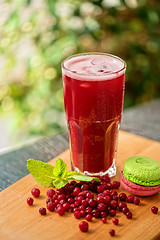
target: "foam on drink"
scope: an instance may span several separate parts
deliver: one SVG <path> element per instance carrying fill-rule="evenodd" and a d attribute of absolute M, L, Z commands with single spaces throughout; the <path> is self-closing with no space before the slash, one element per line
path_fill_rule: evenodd
<path fill-rule="evenodd" d="M 123 74 L 125 70 L 125 64 L 123 60 L 117 57 L 117 58 L 113 57 L 112 55 L 98 54 L 88 54 L 86 55 L 76 56 L 76 57 L 68 59 L 64 63 L 63 73 L 68 76 L 72 78 L 76 78 L 74 77 L 75 75 L 77 80 L 88 80 L 92 81 L 103 80 L 110 80 L 114 78 L 119 76 Z"/>

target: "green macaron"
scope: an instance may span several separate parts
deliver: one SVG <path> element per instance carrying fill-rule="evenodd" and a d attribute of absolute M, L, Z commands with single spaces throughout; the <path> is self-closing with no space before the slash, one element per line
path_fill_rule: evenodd
<path fill-rule="evenodd" d="M 148 186 L 155 186 L 160 185 L 160 163 L 153 159 L 146 157 L 139 156 L 135 156 L 130 158 L 129 158 L 125 161 L 123 169 L 123 173 L 124 177 L 130 181 L 139 185 Z"/>

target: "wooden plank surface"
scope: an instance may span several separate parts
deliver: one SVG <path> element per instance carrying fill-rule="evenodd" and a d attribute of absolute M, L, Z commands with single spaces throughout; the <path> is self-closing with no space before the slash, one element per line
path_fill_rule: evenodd
<path fill-rule="evenodd" d="M 40 186 L 31 175 L 28 175 L 1 192 L 0 195 L 0 239 L 5 240 L 30 240 L 28 239 L 37 240 L 46 240 L 50 239 L 59 240 L 68 240 L 73 239 L 81 240 L 85 239 L 88 240 L 99 239 L 103 240 L 114 239 L 109 234 L 109 230 L 113 228 L 116 232 L 115 239 L 132 240 L 151 240 L 160 239 L 160 214 L 155 215 L 151 213 L 151 207 L 154 205 L 160 208 L 160 195 L 159 193 L 151 197 L 141 197 L 141 202 L 140 206 L 129 204 L 129 207 L 133 214 L 133 219 L 131 220 L 127 219 L 121 212 L 116 212 L 120 222 L 118 226 L 113 225 L 110 217 L 108 217 L 108 222 L 104 225 L 100 219 L 94 219 L 89 225 L 89 233 L 84 233 L 80 232 L 78 225 L 81 220 L 75 219 L 72 213 L 66 213 L 62 217 L 54 212 L 50 212 L 45 216 L 41 216 L 38 211 L 40 207 L 45 207 L 46 195 L 47 188 Z M 125 132 L 120 131 L 118 151 L 117 162 L 117 175 L 113 179 L 119 180 L 120 172 L 122 169 L 124 161 L 129 157 L 137 155 L 142 155 L 153 158 L 160 161 L 160 143 Z M 31 196 L 30 192 L 33 187 L 38 187 L 41 191 L 41 196 L 34 201 L 35 204 L 31 207 L 26 204 L 27 197 Z M 59 155 L 66 163 L 69 169 L 70 165 L 69 152 L 68 150 Z M 51 164 L 55 165 L 56 158 L 50 161 Z M 120 188 L 119 192 L 126 192 Z"/>

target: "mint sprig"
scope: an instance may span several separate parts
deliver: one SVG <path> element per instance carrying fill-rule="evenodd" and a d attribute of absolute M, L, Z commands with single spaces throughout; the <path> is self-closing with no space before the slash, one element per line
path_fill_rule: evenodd
<path fill-rule="evenodd" d="M 97 180 L 95 181 L 100 181 L 99 178 L 95 177 L 91 177 L 89 176 L 83 175 L 74 171 L 67 171 L 67 167 L 65 163 L 64 163 L 62 159 L 58 158 L 56 162 L 56 166 L 54 168 L 52 165 L 45 163 L 41 161 L 31 159 L 27 160 L 27 167 L 29 171 L 38 183 L 39 183 L 44 186 L 49 187 L 53 187 L 59 188 L 63 187 L 67 184 L 69 180 L 86 181 Z"/>

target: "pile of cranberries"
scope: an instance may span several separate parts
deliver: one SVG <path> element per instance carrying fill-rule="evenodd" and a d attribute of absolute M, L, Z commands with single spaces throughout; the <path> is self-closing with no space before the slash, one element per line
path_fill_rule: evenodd
<path fill-rule="evenodd" d="M 78 219 L 85 218 L 86 221 L 80 221 L 79 227 L 82 232 L 87 232 L 89 227 L 88 223 L 94 218 L 100 218 L 103 223 L 107 223 L 107 215 L 113 217 L 112 221 L 114 225 L 119 225 L 119 220 L 115 217 L 117 212 L 117 211 L 121 211 L 128 219 L 132 219 L 132 214 L 128 207 L 127 203 L 132 203 L 138 205 L 140 204 L 140 199 L 132 195 L 127 196 L 125 193 L 118 194 L 116 190 L 120 187 L 120 182 L 116 181 L 115 180 L 112 184 L 108 175 L 100 177 L 100 182 L 93 180 L 90 182 L 78 182 L 72 181 L 62 188 L 55 190 L 50 188 L 46 193 L 48 198 L 46 201 L 46 207 L 39 208 L 39 213 L 42 215 L 46 215 L 46 209 L 47 208 L 51 212 L 55 211 L 61 216 L 69 211 L 73 212 L 75 218 Z M 40 190 L 37 188 L 33 188 L 31 192 L 36 199 L 40 194 Z M 32 205 L 34 201 L 30 196 L 27 200 L 28 205 Z M 158 211 L 158 208 L 154 206 L 151 210 L 155 215 Z M 115 230 L 111 229 L 109 233 L 113 237 L 115 234 Z"/>

